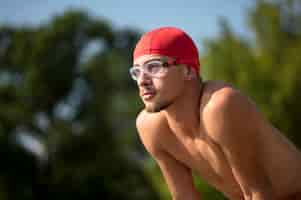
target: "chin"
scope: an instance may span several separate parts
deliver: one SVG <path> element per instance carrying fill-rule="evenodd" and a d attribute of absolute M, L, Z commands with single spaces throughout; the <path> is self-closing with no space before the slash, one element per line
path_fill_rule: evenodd
<path fill-rule="evenodd" d="M 171 102 L 162 102 L 160 103 L 159 103 L 148 105 L 145 106 L 145 110 L 150 113 L 157 113 L 165 109 L 171 105 L 173 103 Z"/>

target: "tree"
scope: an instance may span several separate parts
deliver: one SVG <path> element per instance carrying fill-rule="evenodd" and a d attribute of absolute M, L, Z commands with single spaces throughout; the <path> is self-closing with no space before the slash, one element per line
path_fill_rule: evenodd
<path fill-rule="evenodd" d="M 254 35 L 254 39 L 247 41 L 235 35 L 230 29 L 226 22 L 222 22 L 222 30 L 219 38 L 215 40 L 207 40 L 207 54 L 203 57 L 205 63 L 204 70 L 207 78 L 221 79 L 231 83 L 238 87 L 244 92 L 251 96 L 272 122 L 277 127 L 281 130 L 297 145 L 301 148 L 301 139 L 299 135 L 301 107 L 298 98 L 300 93 L 299 91 L 301 83 L 299 78 L 297 77 L 301 69 L 300 57 L 298 53 L 301 49 L 301 38 L 299 26 L 301 15 L 300 9 L 301 1 L 287 1 L 272 2 L 268 1 L 258 1 L 256 5 L 251 11 L 249 15 L 249 23 Z"/>
<path fill-rule="evenodd" d="M 114 31 L 110 24 L 103 20 L 93 18 L 84 12 L 75 10 L 69 10 L 62 15 L 54 17 L 49 23 L 34 27 L 13 27 L 5 24 L 0 27 L 0 107 L 0 138 L 2 158 L 0 181 L 0 196 L 4 199 L 102 199 L 159 199 L 144 172 L 139 160 L 135 158 L 133 148 L 128 147 L 135 137 L 126 140 L 128 145 L 124 144 L 125 134 L 135 135 L 133 121 L 127 119 L 129 113 L 133 114 L 133 108 L 140 106 L 136 103 L 128 104 L 133 98 L 134 88 L 129 77 L 123 75 L 130 64 L 129 51 L 133 46 L 139 35 L 138 31 L 127 29 Z"/>

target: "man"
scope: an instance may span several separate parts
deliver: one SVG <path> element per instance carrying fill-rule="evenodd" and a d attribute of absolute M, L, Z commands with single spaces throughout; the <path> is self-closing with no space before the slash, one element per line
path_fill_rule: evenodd
<path fill-rule="evenodd" d="M 252 101 L 228 84 L 216 81 L 200 82 L 199 75 L 199 62 L 197 49 L 191 38 L 182 30 L 172 27 L 163 27 L 144 34 L 137 44 L 134 53 L 134 66 L 130 70 L 132 78 L 137 81 L 141 98 L 145 105 L 145 109 L 138 115 L 136 123 L 140 138 L 148 152 L 154 157 L 162 172 L 174 200 L 195 200 L 201 198 L 193 183 L 192 171 L 194 171 L 210 184 L 222 192 L 231 200 L 286 200 L 301 199 L 301 153 L 277 129 L 270 125 L 256 107 Z"/>

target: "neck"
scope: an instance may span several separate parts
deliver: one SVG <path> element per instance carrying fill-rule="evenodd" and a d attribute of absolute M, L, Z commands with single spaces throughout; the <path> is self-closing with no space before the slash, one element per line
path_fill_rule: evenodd
<path fill-rule="evenodd" d="M 163 111 L 170 125 L 182 129 L 180 130 L 184 130 L 185 134 L 187 134 L 193 136 L 193 134 L 198 132 L 200 125 L 200 103 L 203 84 L 198 83 L 191 86 L 190 86 L 186 89 L 185 90 L 183 94 L 177 98 L 175 102 L 166 109 Z"/>

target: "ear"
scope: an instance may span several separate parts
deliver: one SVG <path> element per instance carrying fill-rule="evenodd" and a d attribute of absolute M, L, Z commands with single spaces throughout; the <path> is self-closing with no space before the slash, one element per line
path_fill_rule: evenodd
<path fill-rule="evenodd" d="M 188 67 L 184 67 L 184 71 L 185 75 L 184 73 L 185 77 L 185 80 L 192 80 L 195 76 L 194 70 L 192 68 Z"/>

